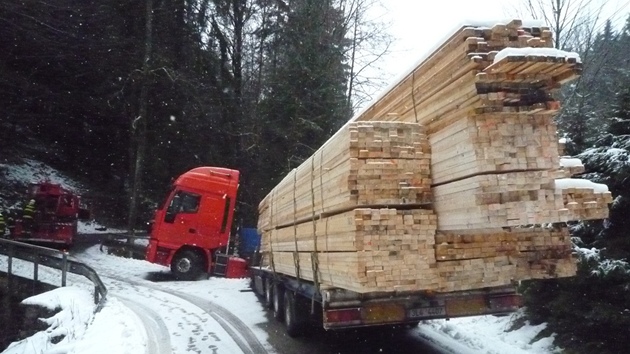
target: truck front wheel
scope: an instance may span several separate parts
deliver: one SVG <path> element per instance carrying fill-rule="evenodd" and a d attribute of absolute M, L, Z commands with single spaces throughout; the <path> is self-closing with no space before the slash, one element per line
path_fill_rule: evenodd
<path fill-rule="evenodd" d="M 199 254 L 191 250 L 185 250 L 177 253 L 174 257 L 171 264 L 171 270 L 175 276 L 179 280 L 196 280 L 203 271 L 203 261 Z"/>

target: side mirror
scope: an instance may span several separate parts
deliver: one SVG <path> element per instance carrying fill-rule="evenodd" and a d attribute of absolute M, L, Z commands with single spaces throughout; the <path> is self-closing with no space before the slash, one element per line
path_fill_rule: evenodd
<path fill-rule="evenodd" d="M 169 223 L 174 223 L 175 219 L 175 218 L 177 214 L 176 212 L 171 212 L 167 211 L 164 220 L 164 222 Z"/>

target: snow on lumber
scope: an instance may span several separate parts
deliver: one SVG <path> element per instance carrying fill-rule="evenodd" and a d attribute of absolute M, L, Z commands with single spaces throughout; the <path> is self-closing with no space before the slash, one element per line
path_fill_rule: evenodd
<path fill-rule="evenodd" d="M 527 47 L 523 48 L 507 48 L 503 49 L 497 53 L 494 59 L 494 64 L 506 58 L 513 57 L 545 57 L 565 59 L 574 59 L 577 63 L 581 63 L 581 59 L 579 54 L 558 49 L 554 48 L 538 48 Z"/>
<path fill-rule="evenodd" d="M 569 178 L 569 177 L 577 175 L 585 172 L 585 168 L 580 159 L 576 158 L 561 157 L 560 160 L 560 169 L 565 172 L 565 177 Z M 563 150 L 560 147 L 559 150 Z M 561 151 L 559 151 L 560 156 Z"/>
<path fill-rule="evenodd" d="M 555 179 L 555 188 L 558 190 L 564 190 L 574 188 L 592 189 L 594 193 L 604 193 L 609 191 L 608 186 L 604 184 L 596 183 L 588 180 L 582 179 L 578 179 L 565 178 L 561 179 Z"/>
<path fill-rule="evenodd" d="M 583 164 L 581 160 L 577 158 L 560 158 L 560 166 L 563 167 L 574 167 L 583 166 Z"/>

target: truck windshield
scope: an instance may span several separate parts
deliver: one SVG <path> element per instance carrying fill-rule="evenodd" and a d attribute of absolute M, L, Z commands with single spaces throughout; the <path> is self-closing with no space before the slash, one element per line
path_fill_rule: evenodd
<path fill-rule="evenodd" d="M 165 192 L 165 196 L 161 203 L 159 204 L 158 209 L 159 210 L 163 210 L 166 205 L 167 201 L 168 201 L 170 196 L 175 188 L 175 186 L 173 185 L 171 185 L 168 190 L 166 194 Z"/>

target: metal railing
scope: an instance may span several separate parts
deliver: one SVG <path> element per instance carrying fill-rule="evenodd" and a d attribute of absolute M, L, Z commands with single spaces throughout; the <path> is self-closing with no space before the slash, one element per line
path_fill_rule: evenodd
<path fill-rule="evenodd" d="M 135 240 L 149 240 L 149 234 L 139 232 L 133 236 L 121 233 L 114 233 L 104 234 L 99 248 L 101 252 L 105 252 L 104 247 L 106 247 L 108 253 L 115 253 L 121 255 L 125 255 L 130 258 L 139 259 L 145 259 L 146 245 L 135 244 Z M 132 239 L 134 243 L 130 245 L 127 242 L 128 239 Z"/>
<path fill-rule="evenodd" d="M 0 254 L 8 255 L 8 261 L 7 272 L 9 279 L 12 275 L 13 258 L 16 258 L 27 261 L 32 262 L 34 266 L 33 271 L 33 280 L 38 282 L 38 267 L 41 265 L 56 269 L 61 270 L 61 286 L 66 287 L 67 275 L 68 272 L 86 277 L 94 283 L 94 303 L 99 305 L 99 310 L 106 300 L 107 290 L 97 273 L 94 269 L 80 262 L 68 259 L 69 253 L 54 249 L 10 240 L 0 239 Z"/>

